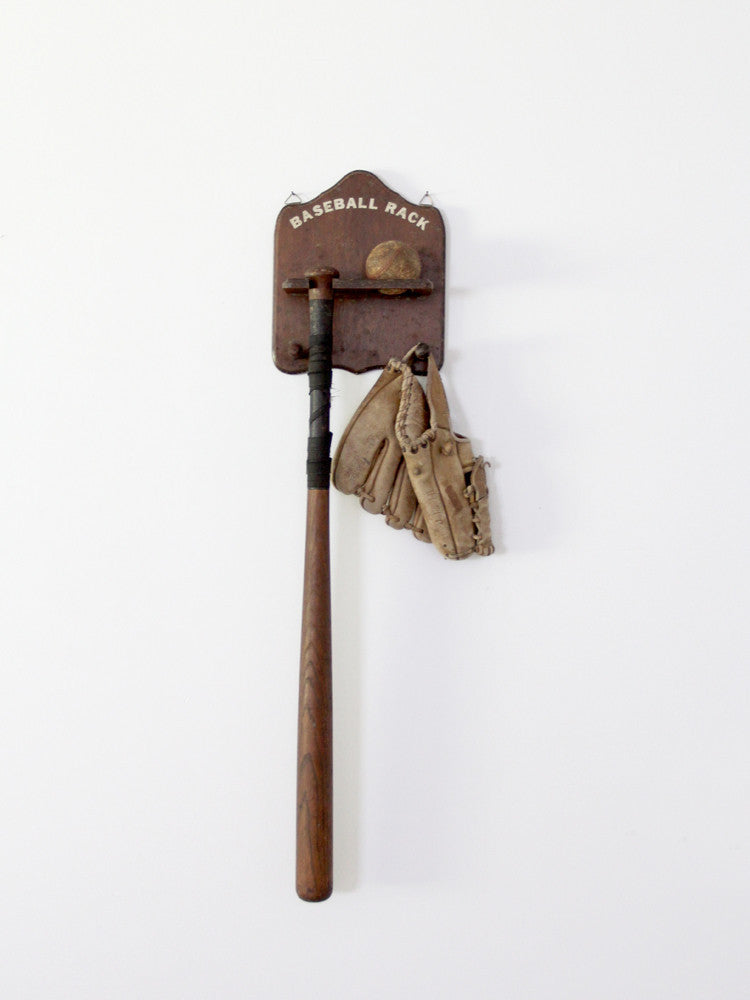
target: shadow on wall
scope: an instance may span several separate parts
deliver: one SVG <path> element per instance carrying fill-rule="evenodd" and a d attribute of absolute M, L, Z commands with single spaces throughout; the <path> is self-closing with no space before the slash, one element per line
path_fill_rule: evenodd
<path fill-rule="evenodd" d="M 482 359 L 477 372 L 468 351 L 447 349 L 443 375 L 450 404 L 453 429 L 470 437 L 475 455 L 482 455 L 489 464 L 486 469 L 493 540 L 497 554 L 518 554 L 553 549 L 564 534 L 570 513 L 555 467 L 555 457 L 566 432 L 554 401 L 540 399 L 524 376 L 538 358 L 558 350 L 553 338 L 541 336 L 516 342 L 483 340 L 472 344 L 471 354 Z"/>
<path fill-rule="evenodd" d="M 575 254 L 570 247 L 558 247 L 536 241 L 511 239 L 484 240 L 475 236 L 474 213 L 451 206 L 449 219 L 445 214 L 447 259 L 446 266 L 447 277 L 446 306 L 448 314 L 455 297 L 480 292 L 488 288 L 506 292 L 522 285 L 542 286 L 547 289 L 556 284 L 579 283 L 584 276 L 591 273 L 591 265 Z M 450 315 L 447 316 L 446 343 L 450 334 Z M 498 309 L 503 304 L 498 299 Z"/>
<path fill-rule="evenodd" d="M 547 550 L 559 543 L 572 514 L 556 462 L 569 429 L 557 395 L 539 390 L 549 382 L 543 374 L 556 367 L 564 372 L 569 320 L 553 306 L 558 289 L 562 301 L 571 287 L 578 288 L 601 272 L 601 259 L 595 265 L 573 249 L 512 240 L 483 241 L 473 238 L 471 213 L 451 209 L 448 226 L 445 362 L 442 373 L 448 395 L 454 429 L 470 438 L 476 454 L 482 454 L 491 466 L 487 469 L 493 537 L 497 553 L 518 553 Z M 524 312 L 520 297 L 537 287 L 547 300 L 543 309 L 533 309 L 519 321 Z M 491 331 L 487 332 L 488 292 L 490 296 Z M 472 335 L 478 321 L 482 323 L 481 336 Z M 460 243 L 452 234 L 461 233 Z"/>

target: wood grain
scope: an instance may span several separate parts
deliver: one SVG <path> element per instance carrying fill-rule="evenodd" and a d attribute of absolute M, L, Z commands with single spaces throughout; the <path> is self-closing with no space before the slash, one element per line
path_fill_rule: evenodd
<path fill-rule="evenodd" d="M 298 740 L 297 821 L 296 888 L 299 898 L 308 901 L 323 901 L 332 893 L 332 715 L 330 571 L 329 540 L 329 495 L 327 489 L 310 489 L 307 495 L 307 514 L 299 692 Z"/>

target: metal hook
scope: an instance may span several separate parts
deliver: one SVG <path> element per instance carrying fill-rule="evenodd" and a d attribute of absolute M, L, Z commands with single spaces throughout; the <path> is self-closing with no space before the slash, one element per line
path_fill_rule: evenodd
<path fill-rule="evenodd" d="M 428 190 L 424 194 L 420 200 L 419 205 L 422 206 L 422 205 L 433 206 L 434 202 Z"/>
<path fill-rule="evenodd" d="M 303 198 L 292 190 L 289 195 L 284 202 L 284 206 L 294 203 L 301 203 Z M 295 201 L 292 200 L 295 199 Z"/>

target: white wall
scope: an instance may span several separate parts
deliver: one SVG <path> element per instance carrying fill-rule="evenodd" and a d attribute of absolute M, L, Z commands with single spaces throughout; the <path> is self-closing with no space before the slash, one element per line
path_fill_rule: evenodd
<path fill-rule="evenodd" d="M 1 421 L 0 730 L 0 994 L 9 1000 L 240 1000 L 244 998 L 533 998 L 537 1000 L 740 1000 L 750 991 L 750 809 L 748 805 L 748 416 L 750 20 L 746 3 L 466 3 L 453 6 L 209 3 L 8 3 L 2 7 Z M 296 699 L 307 397 L 305 381 L 281 375 L 270 362 L 272 245 L 274 218 L 291 188 L 311 198 L 353 168 L 368 169 L 413 201 L 429 188 L 449 227 L 446 381 L 456 424 L 491 461 L 492 516 L 500 553 L 455 565 L 361 512 L 351 498 L 332 496 L 335 642 L 336 894 L 321 906 L 299 903 L 293 890 Z M 333 425 L 337 433 L 376 376 L 336 373 Z"/>

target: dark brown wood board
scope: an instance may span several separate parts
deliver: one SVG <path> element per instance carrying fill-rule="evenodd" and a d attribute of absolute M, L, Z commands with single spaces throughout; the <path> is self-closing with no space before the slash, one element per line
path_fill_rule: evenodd
<path fill-rule="evenodd" d="M 421 205 L 408 201 L 368 171 L 358 170 L 345 175 L 339 182 L 310 201 L 285 205 L 278 215 L 275 232 L 273 359 L 279 370 L 295 374 L 307 371 L 306 348 L 309 336 L 309 312 L 307 295 L 293 293 L 307 271 L 320 266 L 333 266 L 341 278 L 335 284 L 332 365 L 356 373 L 384 366 L 391 357 L 402 357 L 416 342 L 426 342 L 439 367 L 443 360 L 445 280 L 445 227 L 440 212 L 432 205 Z M 389 240 L 398 240 L 415 249 L 420 256 L 423 288 L 394 295 L 348 287 L 365 278 L 366 257 L 376 245 Z"/>

